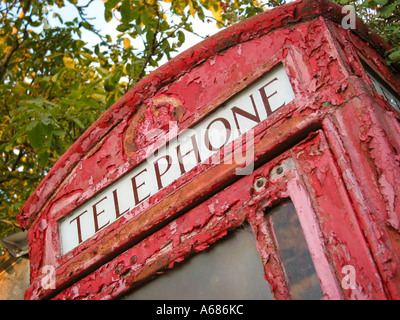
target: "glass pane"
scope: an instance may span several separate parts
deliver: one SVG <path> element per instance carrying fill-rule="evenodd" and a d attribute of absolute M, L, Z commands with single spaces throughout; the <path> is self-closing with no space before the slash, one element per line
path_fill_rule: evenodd
<path fill-rule="evenodd" d="M 280 254 L 290 288 L 294 299 L 321 299 L 323 296 L 319 280 L 299 220 L 293 204 L 290 200 L 274 208 L 269 212 L 272 226 L 277 242 L 278 249 Z"/>
<path fill-rule="evenodd" d="M 218 299 L 225 300 L 244 299 L 273 300 L 268 283 L 264 278 L 264 271 L 261 257 L 256 248 L 255 237 L 249 225 L 235 230 L 230 234 L 218 241 L 205 251 L 194 255 L 186 261 L 176 264 L 174 268 L 128 295 L 124 299 L 194 299 Z"/>
<path fill-rule="evenodd" d="M 370 78 L 377 93 L 383 96 L 393 107 L 399 111 L 400 111 L 400 97 L 398 93 L 392 90 L 388 84 L 370 67 L 365 63 L 363 63 L 363 65 L 367 74 Z"/>

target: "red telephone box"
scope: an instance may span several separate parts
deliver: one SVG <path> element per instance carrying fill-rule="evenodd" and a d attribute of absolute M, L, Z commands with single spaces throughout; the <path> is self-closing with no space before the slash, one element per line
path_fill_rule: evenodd
<path fill-rule="evenodd" d="M 142 80 L 99 118 L 59 160 L 24 206 L 18 217 L 19 223 L 27 229 L 30 253 L 31 285 L 26 292 L 27 299 L 395 299 L 400 299 L 400 183 L 400 106 L 398 73 L 385 64 L 383 54 L 390 48 L 358 19 L 355 29 L 344 29 L 342 7 L 325 0 L 305 0 L 289 3 L 246 20 L 211 37 L 173 59 Z"/>

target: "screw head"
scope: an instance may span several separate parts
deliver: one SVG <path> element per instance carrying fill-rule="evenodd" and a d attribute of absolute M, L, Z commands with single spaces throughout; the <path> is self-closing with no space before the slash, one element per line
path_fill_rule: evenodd
<path fill-rule="evenodd" d="M 254 184 L 254 188 L 257 192 L 258 191 L 265 186 L 265 185 L 267 181 L 268 180 L 264 177 L 259 177 L 261 178 L 258 178 L 256 182 Z"/>

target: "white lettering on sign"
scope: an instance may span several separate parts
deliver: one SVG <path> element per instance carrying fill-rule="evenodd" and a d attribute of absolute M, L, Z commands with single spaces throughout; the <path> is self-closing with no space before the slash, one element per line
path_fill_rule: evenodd
<path fill-rule="evenodd" d="M 295 96 L 283 65 L 279 65 L 254 83 L 226 102 L 200 122 L 190 129 L 185 130 L 176 137 L 149 155 L 146 160 L 101 192 L 73 211 L 59 222 L 59 227 L 62 254 L 67 253 L 108 226 L 127 213 L 136 214 L 132 210 L 141 205 L 146 205 L 148 199 L 175 181 L 195 167 L 202 163 L 221 163 L 216 161 L 227 161 L 227 158 L 211 157 L 229 145 L 233 141 L 236 148 L 238 140 L 242 145 L 243 140 L 252 141 L 254 127 L 269 116 L 274 111 L 293 100 Z M 246 150 L 245 156 L 239 151 L 240 160 L 235 157 L 234 163 L 241 164 L 245 168 L 253 168 L 253 148 Z M 176 130 L 176 123 L 171 123 L 170 131 Z M 248 170 L 237 171 L 238 174 L 249 174 Z M 148 137 L 154 137 L 154 133 L 149 132 Z"/>

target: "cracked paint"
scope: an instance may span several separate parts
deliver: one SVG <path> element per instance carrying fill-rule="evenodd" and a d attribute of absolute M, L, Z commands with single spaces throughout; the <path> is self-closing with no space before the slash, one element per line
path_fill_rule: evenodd
<path fill-rule="evenodd" d="M 385 65 L 383 54 L 389 48 L 363 25 L 353 32 L 340 28 L 341 8 L 325 0 L 317 1 L 304 0 L 293 2 L 244 21 L 208 39 L 172 60 L 142 80 L 99 118 L 59 160 L 24 206 L 18 217 L 20 225 L 29 230 L 28 241 L 30 250 L 31 284 L 26 293 L 26 299 L 108 299 L 120 297 L 189 258 L 193 254 L 203 251 L 245 221 L 249 221 L 257 239 L 257 246 L 263 261 L 265 274 L 276 299 L 289 299 L 291 295 L 271 239 L 263 212 L 286 197 L 295 197 L 299 211 L 315 212 L 302 220 L 314 227 L 309 233 L 315 235 L 310 247 L 323 267 L 320 272 L 326 299 L 400 299 L 400 212 L 399 189 L 400 129 L 398 113 L 375 92 L 362 64 L 367 64 L 381 74 L 394 89 L 400 92 L 398 76 Z M 275 111 L 255 127 L 253 140 L 255 171 L 247 176 L 236 176 L 237 163 L 202 163 L 186 174 L 66 254 L 62 255 L 58 223 L 65 216 L 146 160 L 146 156 L 184 130 L 194 125 L 278 64 L 283 64 L 296 97 L 293 101 Z M 357 289 L 348 292 L 340 287 L 341 271 L 344 265 L 355 265 L 357 277 Z M 54 266 L 56 290 L 43 285 L 43 268 L 48 265 Z M 282 175 L 276 169 L 289 159 L 293 162 Z M 266 179 L 265 185 L 256 190 L 252 187 L 261 176 Z M 292 190 L 298 190 L 303 196 L 297 199 Z M 229 152 L 243 153 L 233 145 Z M 268 197 L 258 196 L 267 189 Z"/>

